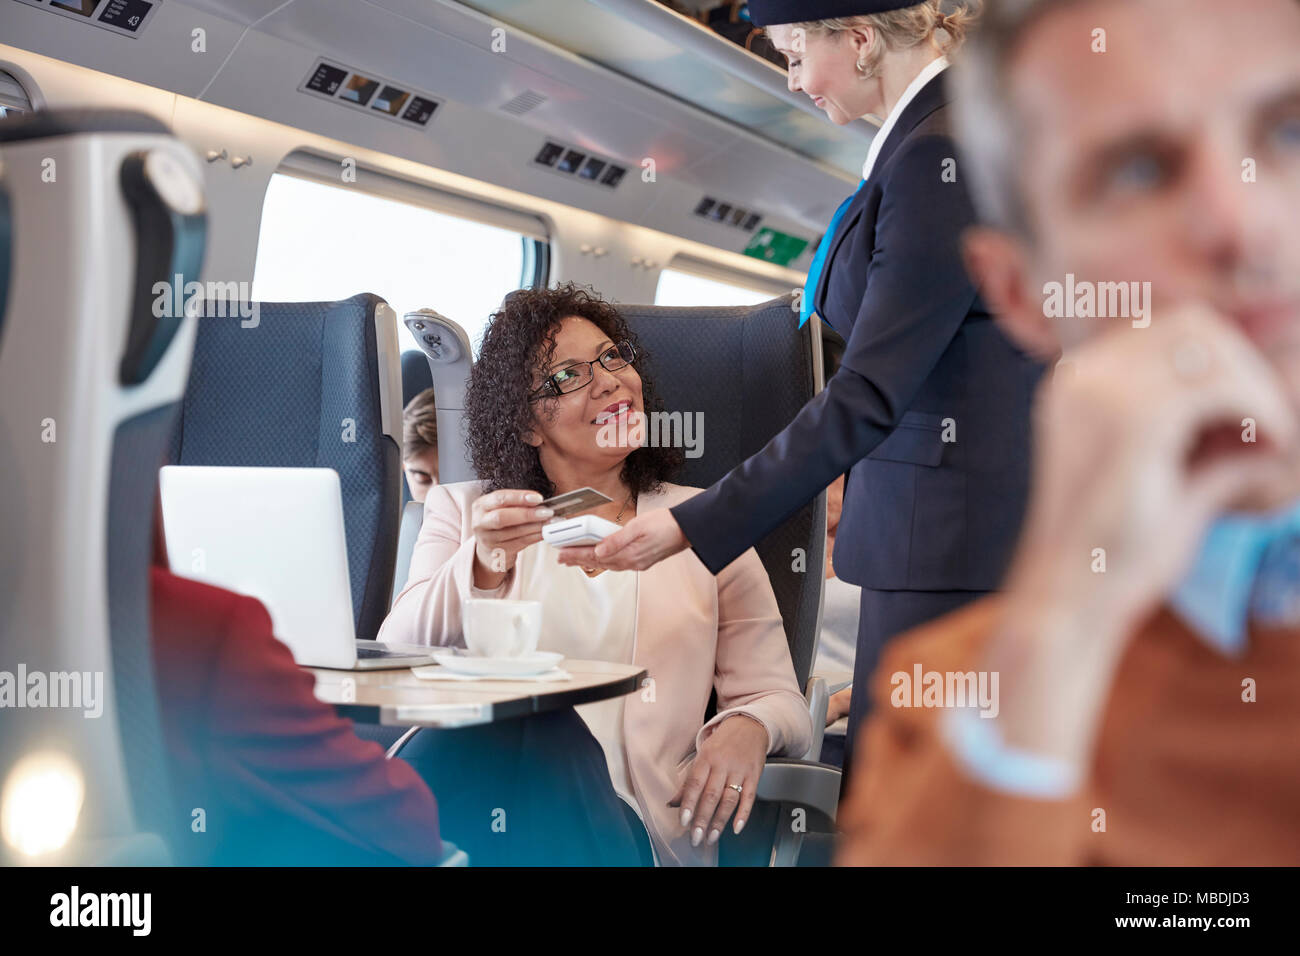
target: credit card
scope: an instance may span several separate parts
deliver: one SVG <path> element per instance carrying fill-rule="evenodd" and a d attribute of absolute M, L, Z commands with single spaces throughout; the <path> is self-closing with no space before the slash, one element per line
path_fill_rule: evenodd
<path fill-rule="evenodd" d="M 612 501 L 609 497 L 589 486 L 544 500 L 538 507 L 552 508 L 555 518 L 561 518 L 584 512 Z"/>

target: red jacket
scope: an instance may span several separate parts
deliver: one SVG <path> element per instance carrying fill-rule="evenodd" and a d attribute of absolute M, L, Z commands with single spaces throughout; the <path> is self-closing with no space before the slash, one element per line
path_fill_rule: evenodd
<path fill-rule="evenodd" d="M 270 619 L 261 602 L 152 568 L 153 651 L 164 731 L 177 809 L 191 820 L 178 854 L 182 862 L 216 864 L 436 864 L 442 856 L 434 795 L 411 767 L 399 759 L 387 760 L 380 745 L 357 738 L 350 723 L 313 696 L 314 679 L 295 664 L 288 649 L 274 638 Z"/>

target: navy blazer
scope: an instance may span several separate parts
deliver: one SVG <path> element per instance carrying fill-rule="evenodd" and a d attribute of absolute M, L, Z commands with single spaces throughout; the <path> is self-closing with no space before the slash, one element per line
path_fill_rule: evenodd
<path fill-rule="evenodd" d="M 1043 367 L 1015 348 L 997 328 L 965 272 L 960 250 L 961 233 L 976 220 L 949 125 L 943 73 L 929 81 L 904 109 L 881 150 L 869 179 L 859 188 L 836 229 L 814 302 L 817 313 L 847 340 L 842 365 L 823 390 L 768 445 L 701 494 L 671 510 L 699 558 L 716 573 L 813 498 L 841 473 L 849 472 L 834 556 L 836 575 L 853 584 L 880 590 L 988 590 L 997 587 L 1015 543 L 1029 486 L 1029 406 Z"/>

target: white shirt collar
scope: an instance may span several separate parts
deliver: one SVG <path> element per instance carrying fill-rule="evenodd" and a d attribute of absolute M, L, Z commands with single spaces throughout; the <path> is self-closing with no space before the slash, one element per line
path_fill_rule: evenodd
<path fill-rule="evenodd" d="M 879 154 L 891 132 L 905 108 L 928 82 L 950 65 L 946 56 L 940 56 L 925 67 L 913 80 L 906 89 L 873 138 L 868 155 L 863 167 L 862 176 L 864 180 L 870 177 Z"/>

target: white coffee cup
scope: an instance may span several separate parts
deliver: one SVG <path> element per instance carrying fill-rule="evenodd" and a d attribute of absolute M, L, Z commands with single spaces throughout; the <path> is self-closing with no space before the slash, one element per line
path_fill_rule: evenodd
<path fill-rule="evenodd" d="M 536 651 L 541 631 L 542 607 L 539 601 L 495 599 L 470 599 L 465 602 L 463 617 L 465 643 L 471 654 L 483 657 L 517 657 L 529 655 Z"/>

